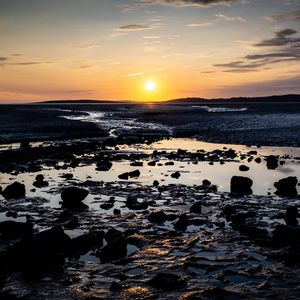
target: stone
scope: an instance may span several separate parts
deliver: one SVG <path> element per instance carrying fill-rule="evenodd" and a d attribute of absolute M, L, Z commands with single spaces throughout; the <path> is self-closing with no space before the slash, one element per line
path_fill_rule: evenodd
<path fill-rule="evenodd" d="M 188 225 L 189 225 L 189 221 L 188 217 L 184 214 L 182 215 L 180 215 L 177 222 L 174 224 L 174 228 L 177 230 L 185 231 L 186 230 Z"/>
<path fill-rule="evenodd" d="M 193 213 L 201 213 L 202 211 L 202 202 L 198 201 L 198 202 L 193 203 L 191 207 L 190 208 L 190 212 Z"/>
<path fill-rule="evenodd" d="M 175 274 L 169 273 L 165 273 L 161 272 L 156 275 L 151 279 L 148 281 L 149 285 L 153 287 L 153 288 L 170 291 L 184 288 L 187 284 L 187 280 Z"/>
<path fill-rule="evenodd" d="M 163 223 L 167 220 L 167 216 L 166 215 L 162 210 L 157 210 L 159 211 L 152 212 L 149 214 L 148 219 L 151 223 Z"/>
<path fill-rule="evenodd" d="M 128 196 L 127 200 L 126 201 L 126 205 L 129 209 L 134 210 L 142 210 L 147 209 L 149 204 L 146 202 L 139 202 L 136 197 L 132 196 Z"/>
<path fill-rule="evenodd" d="M 178 178 L 182 175 L 177 171 L 173 173 L 172 172 L 171 177 L 175 179 L 180 179 Z"/>
<path fill-rule="evenodd" d="M 121 237 L 114 240 L 110 243 L 109 243 L 100 250 L 97 255 L 100 259 L 102 263 L 107 263 L 119 260 L 126 257 L 127 255 L 127 245 L 125 237 Z"/>
<path fill-rule="evenodd" d="M 244 165 L 240 165 L 239 168 L 240 171 L 243 172 L 249 171 L 250 169 L 248 166 Z"/>
<path fill-rule="evenodd" d="M 278 158 L 279 158 L 278 156 L 270 155 L 266 158 L 267 164 L 267 168 L 273 170 L 275 170 L 278 166 Z"/>
<path fill-rule="evenodd" d="M 1 193 L 2 196 L 6 199 L 16 199 L 25 197 L 26 192 L 25 187 L 25 185 L 18 182 L 14 182 L 6 187 Z"/>
<path fill-rule="evenodd" d="M 297 221 L 298 214 L 298 210 L 296 206 L 292 206 L 287 208 L 284 219 L 286 223 L 286 225 L 293 226 L 297 226 L 298 224 L 298 219 Z"/>
<path fill-rule="evenodd" d="M 46 181 L 44 181 L 44 176 L 41 174 L 37 175 L 35 178 L 35 183 L 34 181 L 33 185 L 38 188 L 46 187 L 50 184 Z"/>
<path fill-rule="evenodd" d="M 81 202 L 86 198 L 89 193 L 89 191 L 87 190 L 75 187 L 67 187 L 69 188 L 65 188 L 61 193 L 61 197 L 63 201 L 63 207 L 70 208 L 76 208 L 80 207 L 82 203 Z"/>
<path fill-rule="evenodd" d="M 233 176 L 231 180 L 231 193 L 242 195 L 248 195 L 252 194 L 252 190 L 251 188 L 253 184 L 253 182 L 250 178 L 246 177 L 237 176 Z"/>
<path fill-rule="evenodd" d="M 296 186 L 298 182 L 298 181 L 297 177 L 289 177 L 279 180 L 279 181 L 274 183 L 274 187 L 278 190 L 274 193 L 280 196 L 283 196 L 292 197 L 297 195 L 297 191 Z"/>
<path fill-rule="evenodd" d="M 33 225 L 32 223 L 28 223 L 11 221 L 2 221 L 4 222 L 0 222 L 0 233 L 2 238 L 10 239 L 14 238 L 18 238 L 27 235 L 31 235 L 33 232 Z"/>

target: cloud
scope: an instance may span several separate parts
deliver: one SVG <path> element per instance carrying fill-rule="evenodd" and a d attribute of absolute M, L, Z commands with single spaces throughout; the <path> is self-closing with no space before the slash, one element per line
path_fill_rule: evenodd
<path fill-rule="evenodd" d="M 230 5 L 239 1 L 235 0 L 140 0 L 140 2 L 147 4 L 151 4 L 168 5 L 176 7 L 207 7 L 215 5 Z"/>
<path fill-rule="evenodd" d="M 83 42 L 72 46 L 73 48 L 84 49 L 94 48 L 100 46 L 95 43 L 89 42 Z"/>
<path fill-rule="evenodd" d="M 0 67 L 13 66 L 23 66 L 38 65 L 43 63 L 41 62 L 20 62 L 10 63 L 12 62 L 6 63 L 1 63 L 0 61 Z"/>
<path fill-rule="evenodd" d="M 209 22 L 205 22 L 207 23 L 193 23 L 187 25 L 190 27 L 207 27 L 213 25 L 213 23 Z"/>
<path fill-rule="evenodd" d="M 7 61 L 9 59 L 6 57 L 0 57 L 0 62 L 3 61 Z"/>
<path fill-rule="evenodd" d="M 300 19 L 300 10 L 294 10 L 296 11 L 292 11 L 285 13 L 272 16 L 270 16 L 264 17 L 268 20 L 273 21 L 299 21 Z"/>
<path fill-rule="evenodd" d="M 296 61 L 300 60 L 300 37 L 293 37 L 298 32 L 294 29 L 289 28 L 275 32 L 274 37 L 267 39 L 255 44 L 255 46 L 260 48 L 265 47 L 275 47 L 275 51 L 271 52 L 252 54 L 247 55 L 241 60 L 231 62 L 222 64 L 216 64 L 213 66 L 223 69 L 222 72 L 230 72 L 234 73 L 241 72 L 250 72 L 255 71 L 262 67 L 269 65 L 285 62 L 289 62 Z"/>
<path fill-rule="evenodd" d="M 219 13 L 219 14 L 214 15 L 219 19 L 221 19 L 227 21 L 231 21 L 246 22 L 246 20 L 242 17 L 238 16 L 234 16 L 232 17 L 222 14 Z"/>
<path fill-rule="evenodd" d="M 156 24 L 146 23 L 143 23 L 139 24 L 133 24 L 122 26 L 117 29 L 117 31 L 124 32 L 142 31 L 147 30 L 155 29 L 160 27 L 160 24 L 154 23 Z"/>
<path fill-rule="evenodd" d="M 270 39 L 263 40 L 263 41 L 256 44 L 253 46 L 260 47 L 280 46 L 283 46 L 294 43 L 298 43 L 300 42 L 300 38 L 296 38 L 290 37 L 296 34 L 298 32 L 294 29 L 287 28 L 289 29 L 286 29 L 275 32 L 274 37 Z"/>

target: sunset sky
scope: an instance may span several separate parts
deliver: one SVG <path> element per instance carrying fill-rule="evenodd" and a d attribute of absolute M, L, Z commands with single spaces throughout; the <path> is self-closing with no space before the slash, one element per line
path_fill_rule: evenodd
<path fill-rule="evenodd" d="M 0 0 L 0 102 L 22 102 L 57 99 L 163 100 L 184 97 L 216 97 L 249 96 L 295 93 L 300 93 L 300 0 L 87 0 Z M 155 86 L 154 90 L 145 89 L 146 82 L 153 82 Z"/>

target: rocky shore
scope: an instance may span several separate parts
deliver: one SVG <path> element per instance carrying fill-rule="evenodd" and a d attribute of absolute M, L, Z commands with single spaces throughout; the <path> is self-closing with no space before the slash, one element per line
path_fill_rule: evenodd
<path fill-rule="evenodd" d="M 0 151 L 0 174 L 7 174 L 1 182 L 0 221 L 0 299 L 7 299 L 237 299 L 296 299 L 300 297 L 299 281 L 300 277 L 299 264 L 300 229 L 298 223 L 299 195 L 299 176 L 286 176 L 272 182 L 275 191 L 266 196 L 253 195 L 253 180 L 248 177 L 249 164 L 263 165 L 267 170 L 274 170 L 287 163 L 299 164 L 299 158 L 286 155 L 262 155 L 257 147 L 247 152 L 237 151 L 228 147 L 209 151 L 200 149 L 193 151 L 178 149 L 174 151 L 161 150 L 143 151 L 123 150 L 123 147 L 139 148 L 141 144 L 150 145 L 162 137 L 150 136 L 121 137 L 50 143 L 39 146 L 24 142 L 20 148 Z M 172 169 L 178 162 L 190 164 L 225 165 L 238 164 L 239 173 L 227 179 L 230 186 L 229 192 L 221 192 L 215 183 L 205 179 L 194 185 L 181 184 L 185 169 Z M 147 185 L 141 181 L 146 171 L 145 165 L 154 170 L 163 166 L 174 170 L 163 175 L 171 178 L 174 183 L 165 185 L 163 180 L 158 179 Z M 117 181 L 104 180 L 105 174 L 125 161 L 130 168 L 119 172 Z M 77 169 L 86 167 L 88 171 L 82 180 L 75 175 Z M 96 181 L 95 172 L 101 174 L 102 179 Z M 53 170 L 57 171 L 58 177 L 52 177 Z"/>

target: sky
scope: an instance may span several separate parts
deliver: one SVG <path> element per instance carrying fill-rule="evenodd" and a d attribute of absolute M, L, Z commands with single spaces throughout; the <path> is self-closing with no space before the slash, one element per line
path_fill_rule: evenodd
<path fill-rule="evenodd" d="M 185 97 L 221 98 L 240 96 L 259 96 L 300 93 L 300 0 L 50 0 L 0 0 L 0 102 L 27 102 L 54 99 L 96 99 L 157 101 Z M 150 91 L 145 88 L 146 83 L 152 82 L 155 88 Z"/>

